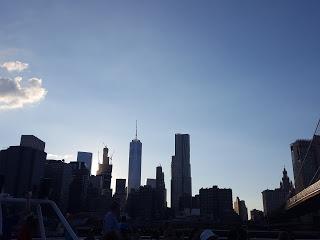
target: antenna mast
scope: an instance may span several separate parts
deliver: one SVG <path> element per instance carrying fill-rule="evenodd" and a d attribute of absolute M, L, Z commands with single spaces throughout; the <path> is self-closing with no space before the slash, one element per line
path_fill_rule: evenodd
<path fill-rule="evenodd" d="M 135 135 L 135 139 L 137 139 L 137 119 L 136 121 L 136 128 Z"/>

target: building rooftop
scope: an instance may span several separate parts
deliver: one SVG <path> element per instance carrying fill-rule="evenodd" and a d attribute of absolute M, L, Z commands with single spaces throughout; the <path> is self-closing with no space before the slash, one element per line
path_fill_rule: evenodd
<path fill-rule="evenodd" d="M 45 147 L 45 142 L 36 137 L 37 136 L 31 135 L 21 135 L 20 146 L 26 147 L 30 147 L 41 151 L 44 151 Z"/>

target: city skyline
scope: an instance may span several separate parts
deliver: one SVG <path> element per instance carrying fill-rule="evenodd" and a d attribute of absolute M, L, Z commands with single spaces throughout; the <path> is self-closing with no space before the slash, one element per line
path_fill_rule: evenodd
<path fill-rule="evenodd" d="M 175 133 L 175 148 L 177 154 L 177 148 L 181 159 L 185 159 L 183 158 L 189 159 L 190 145 L 190 138 L 189 134 Z M 38 138 L 32 135 L 21 135 L 21 140 L 20 145 L 24 146 L 29 146 L 41 149 L 45 147 L 45 143 L 40 140 L 40 144 L 34 142 L 36 141 L 32 140 Z M 110 159 L 108 156 L 108 148 L 104 146 L 103 153 L 103 159 L 102 163 L 99 163 L 99 169 L 95 172 L 91 172 L 92 176 L 97 176 L 101 173 L 99 173 L 101 165 L 106 164 L 108 165 L 110 160 L 112 160 L 112 156 Z M 284 166 L 282 181 L 281 183 L 280 181 L 281 187 L 284 182 L 287 185 L 284 187 L 288 188 L 287 182 L 289 181 L 285 167 Z M 146 178 L 146 184 L 140 183 L 141 188 L 143 186 L 152 185 L 147 182 L 151 180 L 155 181 L 157 180 L 153 178 Z M 110 186 L 110 181 L 108 187 L 111 188 L 113 194 L 117 193 L 116 192 L 116 184 Z M 47 155 L 46 160 L 50 161 L 61 160 L 66 160 L 64 159 L 51 159 L 52 156 Z M 79 162 L 79 152 L 78 150 L 78 155 L 76 159 L 70 161 L 68 162 L 74 163 Z M 121 180 L 123 179 L 116 178 L 112 178 L 110 173 L 110 178 L 115 184 L 117 180 Z M 169 207 L 171 207 L 172 201 L 171 194 L 169 195 L 170 199 L 167 199 L 169 203 Z M 171 170 L 170 180 L 171 182 L 171 192 L 172 190 L 172 168 Z M 198 194 L 196 189 L 192 191 L 192 196 Z M 139 141 L 137 137 L 137 128 L 135 138 L 131 142 L 135 141 Z M 301 140 L 300 138 L 295 141 L 310 141 L 306 139 Z M 318 133 L 318 128 L 319 120 L 315 134 L 319 134 Z M 239 198 L 232 195 L 233 199 L 237 200 Z M 272 191 L 274 190 L 269 190 L 269 186 L 264 192 L 268 191 Z M 129 160 L 128 164 L 130 165 L 130 152 L 129 155 Z M 313 138 L 318 138 L 320 136 L 316 135 Z M 179 193 L 175 198 L 180 198 Z M 159 167 L 162 169 L 161 165 L 157 166 L 157 170 Z M 211 187 L 218 186 L 213 184 Z M 175 156 L 172 156 L 172 162 Z M 203 186 L 197 190 L 203 189 Z M 189 171 L 191 171 L 190 168 L 190 163 L 189 166 Z M 91 156 L 92 158 L 92 153 L 89 153 Z M 171 161 L 171 168 L 173 166 Z M 292 145 L 290 143 L 290 148 Z M 127 180 L 126 178 L 122 180 Z M 30 138 L 26 137 L 30 136 Z M 187 137 L 187 139 L 183 138 Z M 8 146 L 8 148 L 12 146 Z M 91 165 L 90 167 L 87 169 L 90 169 Z M 127 187 L 129 188 L 129 184 Z M 192 189 L 192 182 L 191 185 Z M 177 141 L 178 138 L 178 143 Z M 293 170 L 293 165 L 292 168 Z M 192 172 L 191 175 L 192 177 Z"/>
<path fill-rule="evenodd" d="M 134 120 L 139 119 L 139 137 L 143 143 L 142 182 L 154 175 L 154 168 L 161 163 L 165 176 L 165 182 L 170 200 L 170 171 L 171 157 L 174 153 L 174 133 L 190 133 L 193 196 L 202 187 L 210 188 L 214 185 L 233 189 L 233 197 L 241 196 L 249 209 L 262 209 L 261 190 L 278 188 L 283 166 L 288 170 L 288 176 L 293 180 L 290 144 L 300 138 L 311 138 L 316 122 L 319 117 L 318 102 L 320 50 L 319 16 L 320 2 L 283 1 L 276 3 L 247 1 L 243 3 L 233 2 L 174 3 L 170 1 L 129 3 L 107 2 L 92 4 L 85 2 L 69 3 L 57 1 L 48 3 L 11 1 L 2 3 L 0 34 L 2 38 L 0 45 L 0 117 L 0 149 L 16 145 L 21 134 L 32 134 L 45 141 L 48 158 L 64 158 L 75 162 L 77 151 L 93 152 L 93 172 L 97 171 L 98 153 L 107 144 L 114 153 L 113 158 L 114 163 L 112 185 L 114 190 L 116 178 L 128 178 L 128 144 L 134 135 Z M 18 86 L 36 91 L 34 95 L 22 94 Z M 2 101 L 12 97 L 7 105 Z M 9 82 L 13 88 L 5 88 Z"/>

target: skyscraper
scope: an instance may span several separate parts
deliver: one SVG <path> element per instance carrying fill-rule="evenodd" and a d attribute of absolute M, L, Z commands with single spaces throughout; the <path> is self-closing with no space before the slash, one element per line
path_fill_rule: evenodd
<path fill-rule="evenodd" d="M 142 148 L 142 144 L 138 138 L 137 137 L 137 125 L 136 128 L 136 132 L 135 139 L 133 139 L 130 143 L 129 158 L 129 162 L 128 183 L 128 195 L 132 189 L 139 189 L 139 188 L 141 184 L 141 162 Z"/>
<path fill-rule="evenodd" d="M 81 152 L 79 151 L 77 155 L 77 161 L 80 162 L 84 162 L 86 165 L 90 173 L 91 173 L 92 159 L 92 153 L 90 152 Z"/>
<path fill-rule="evenodd" d="M 282 180 L 280 183 L 280 188 L 275 188 L 277 189 L 271 190 L 267 189 L 262 192 L 263 204 L 264 212 L 265 216 L 270 216 L 282 206 L 294 191 L 293 185 L 288 176 L 287 177 L 287 172 L 285 168 L 283 170 L 283 175 Z"/>
<path fill-rule="evenodd" d="M 23 147 L 28 147 L 39 150 L 40 151 L 44 151 L 45 147 L 45 142 L 44 142 L 36 137 L 32 135 L 21 135 L 20 146 Z"/>
<path fill-rule="evenodd" d="M 164 174 L 162 170 L 162 166 L 158 166 L 156 169 L 156 188 L 159 195 L 160 202 L 161 206 L 166 207 L 167 207 L 167 202 L 166 197 L 167 193 L 166 191 L 164 178 Z"/>
<path fill-rule="evenodd" d="M 191 185 L 191 178 L 190 155 L 190 138 L 188 134 L 175 134 L 175 154 L 176 155 L 172 156 L 171 171 L 172 176 L 171 183 L 171 206 L 177 214 L 179 210 L 179 204 L 180 198 L 190 197 L 190 203 L 191 201 L 192 192 Z"/>
<path fill-rule="evenodd" d="M 161 166 L 158 166 L 156 169 L 156 216 L 159 218 L 163 218 L 166 214 L 167 201 L 166 200 L 166 191 L 164 179 L 164 174 Z"/>
<path fill-rule="evenodd" d="M 72 181 L 73 171 L 73 170 L 70 164 L 66 163 L 62 160 L 49 160 L 45 161 L 44 173 L 44 177 L 51 180 L 52 184 L 51 192 L 49 198 L 55 201 L 62 210 L 67 210 L 68 202 L 69 198 L 69 188 Z"/>
<path fill-rule="evenodd" d="M 299 192 L 310 185 L 316 181 L 320 179 L 320 173 L 319 169 L 320 165 L 320 136 L 314 135 L 313 140 L 298 140 L 290 145 L 292 159 L 293 169 L 296 192 Z"/>
<path fill-rule="evenodd" d="M 234 209 L 236 213 L 240 216 L 241 220 L 241 221 L 245 222 L 248 221 L 248 213 L 246 205 L 244 200 L 240 200 L 239 197 L 237 197 L 235 202 L 234 203 Z"/>
<path fill-rule="evenodd" d="M 44 150 L 45 150 L 45 142 L 32 135 L 22 135 L 21 137 L 20 146 L 11 146 L 7 149 L 0 151 L 0 174 L 4 179 L 4 191 L 9 194 L 16 197 L 24 197 L 27 192 L 31 191 L 35 196 L 39 192 L 41 179 L 43 178 L 44 174 L 44 167 L 47 154 Z"/>
<path fill-rule="evenodd" d="M 72 171 L 72 180 L 69 187 L 69 199 L 68 206 L 69 204 L 68 210 L 72 213 L 74 213 L 86 210 L 87 206 L 86 202 L 88 190 L 90 175 L 89 171 L 84 162 L 70 162 L 69 165 L 71 167 Z"/>
<path fill-rule="evenodd" d="M 111 194 L 111 190 L 110 188 L 111 184 L 112 172 L 112 165 L 110 162 L 110 156 L 109 158 L 108 153 L 109 149 L 106 147 L 104 147 L 103 152 L 103 162 L 100 164 L 99 162 L 99 167 L 97 173 L 97 175 L 101 175 L 103 180 L 101 181 L 103 181 L 102 185 L 103 195 Z"/>
<path fill-rule="evenodd" d="M 126 195 L 126 179 L 116 179 L 116 188 L 115 193 L 113 197 L 114 201 L 118 202 L 120 205 L 120 210 L 122 214 L 125 210 L 126 200 L 127 193 Z"/>
<path fill-rule="evenodd" d="M 126 193 L 126 179 L 116 179 L 116 187 L 115 194 L 122 194 Z"/>

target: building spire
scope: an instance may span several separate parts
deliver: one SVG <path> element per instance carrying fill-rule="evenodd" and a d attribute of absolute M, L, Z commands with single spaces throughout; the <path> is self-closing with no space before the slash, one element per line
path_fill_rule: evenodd
<path fill-rule="evenodd" d="M 287 175 L 287 172 L 285 167 L 284 165 L 283 174 L 283 175 Z"/>
<path fill-rule="evenodd" d="M 135 138 L 137 141 L 137 119 L 136 121 L 136 125 Z"/>

